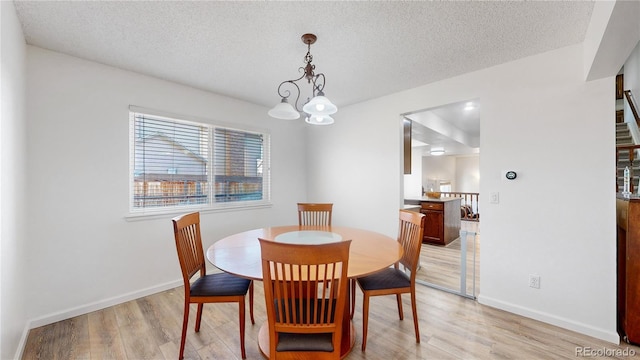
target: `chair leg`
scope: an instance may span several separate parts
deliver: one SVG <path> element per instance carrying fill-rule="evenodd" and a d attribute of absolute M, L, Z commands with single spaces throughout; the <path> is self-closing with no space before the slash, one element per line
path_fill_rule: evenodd
<path fill-rule="evenodd" d="M 184 357 L 184 351 L 186 339 L 186 335 L 188 323 L 190 306 L 189 301 L 188 299 L 185 299 L 184 309 L 184 313 L 182 331 L 180 348 L 179 353 L 179 360 L 182 360 Z"/>
<path fill-rule="evenodd" d="M 415 289 L 412 289 L 411 294 L 411 299 L 413 316 L 414 326 L 415 330 L 416 342 L 420 344 L 419 324 L 417 314 L 416 296 Z"/>
<path fill-rule="evenodd" d="M 399 314 L 399 319 L 402 320 L 403 320 L 403 309 L 402 305 L 401 294 L 397 293 L 399 294 L 396 294 L 398 310 Z"/>
<path fill-rule="evenodd" d="M 255 282 L 251 281 L 249 289 L 249 297 L 250 315 L 251 323 L 254 324 L 255 324 L 253 307 L 254 297 L 254 283 Z"/>
<path fill-rule="evenodd" d="M 364 296 L 363 305 L 363 324 L 362 345 L 361 350 L 364 352 L 366 348 L 367 336 L 368 323 L 369 301 L 369 296 L 368 296 L 365 291 L 363 298 Z"/>
<path fill-rule="evenodd" d="M 195 332 L 199 332 L 200 328 L 201 320 L 203 309 L 203 303 L 198 303 L 197 309 L 196 322 L 195 328 Z"/>
<path fill-rule="evenodd" d="M 246 359 L 245 342 L 245 307 L 244 296 L 241 296 L 239 302 L 239 319 L 240 339 L 241 353 L 242 359 Z"/>
<path fill-rule="evenodd" d="M 350 279 L 351 291 L 351 304 L 350 318 L 353 319 L 355 311 L 356 303 L 356 279 Z"/>

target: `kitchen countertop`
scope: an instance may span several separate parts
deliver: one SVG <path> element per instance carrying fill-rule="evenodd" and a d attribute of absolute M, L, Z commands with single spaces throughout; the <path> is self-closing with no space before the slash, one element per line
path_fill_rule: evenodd
<path fill-rule="evenodd" d="M 404 204 L 403 206 L 403 210 L 417 210 L 419 211 L 421 207 L 420 204 Z"/>

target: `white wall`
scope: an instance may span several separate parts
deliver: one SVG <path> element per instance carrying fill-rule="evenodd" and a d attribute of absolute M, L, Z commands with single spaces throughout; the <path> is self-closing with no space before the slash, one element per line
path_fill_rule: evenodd
<path fill-rule="evenodd" d="M 640 102 L 640 43 L 638 43 L 627 60 L 624 65 L 624 90 L 631 90 L 635 102 L 636 110 L 639 111 Z M 629 105 L 625 97 L 624 101 L 624 121 L 631 124 L 636 124 L 636 121 Z M 635 139 L 640 139 L 640 136 L 638 136 L 637 125 L 630 127 Z"/>
<path fill-rule="evenodd" d="M 425 191 L 429 191 L 434 183 L 436 184 L 433 189 L 435 191 L 439 191 L 439 183 L 442 181 L 449 181 L 451 184 L 452 191 L 457 191 L 456 188 L 456 156 L 424 156 L 422 159 L 422 167 L 423 171 L 422 176 L 422 183 L 425 188 Z"/>
<path fill-rule="evenodd" d="M 404 199 L 413 198 L 419 198 L 423 195 L 422 190 L 423 183 L 422 182 L 422 163 L 423 159 L 422 152 L 423 152 L 420 147 L 411 147 L 411 174 L 404 174 Z"/>
<path fill-rule="evenodd" d="M 433 183 L 433 180 L 450 180 L 453 192 L 479 192 L 479 155 L 475 154 L 466 156 L 424 156 L 422 159 L 422 183 L 426 190 L 428 190 L 428 184 Z"/>
<path fill-rule="evenodd" d="M 25 291 L 25 223 L 26 208 L 25 203 L 25 189 L 24 184 L 26 180 L 25 165 L 26 153 L 25 116 L 24 112 L 26 71 L 25 63 L 26 53 L 26 46 L 23 34 L 14 9 L 13 2 L 1 1 L 0 6 L 0 55 L 1 59 L 0 90 L 0 204 L 0 275 L 0 358 L 5 359 L 15 358 L 25 331 L 25 325 L 27 318 L 24 299 Z"/>
<path fill-rule="evenodd" d="M 181 284 L 181 275 L 177 259 L 170 217 L 128 222 L 124 217 L 128 212 L 129 130 L 128 105 L 133 105 L 212 120 L 244 124 L 269 130 L 271 134 L 273 208 L 207 213 L 200 216 L 205 249 L 216 240 L 233 233 L 263 226 L 297 223 L 296 201 L 306 201 L 305 157 L 305 122 L 287 122 L 268 118 L 267 108 L 31 46 L 28 46 L 27 59 L 28 180 L 29 228 L 28 256 L 24 259 L 29 270 L 22 278 L 39 284 L 29 288 L 24 299 L 32 326 L 41 325 Z"/>
<path fill-rule="evenodd" d="M 590 22 L 584 41 L 584 75 L 587 80 L 599 79 L 605 76 L 610 76 L 612 71 L 618 71 L 623 65 L 640 38 L 640 24 L 638 20 L 640 13 L 640 2 L 636 1 L 595 1 Z"/>
<path fill-rule="evenodd" d="M 584 83 L 582 45 L 575 45 L 342 108 L 336 115 L 335 125 L 310 134 L 309 147 L 327 148 L 326 152 L 309 152 L 309 192 L 337 199 L 336 206 L 344 211 L 335 221 L 382 232 L 392 236 L 397 230 L 397 210 L 401 202 L 401 124 L 397 115 L 472 98 L 479 98 L 482 103 L 481 132 L 482 155 L 480 193 L 500 192 L 500 204 L 489 204 L 487 196 L 481 196 L 483 238 L 480 265 L 481 286 L 480 302 L 614 342 L 618 341 L 616 330 L 615 217 L 614 168 L 614 73 L 603 79 Z M 500 171 L 507 168 L 519 170 L 518 180 L 508 183 L 501 179 Z M 541 275 L 541 290 L 528 288 L 528 274 Z M 576 208 L 590 210 L 576 212 Z"/>
<path fill-rule="evenodd" d="M 479 161 L 480 155 L 470 155 L 468 156 L 460 156 L 456 157 L 455 172 L 455 182 L 456 186 L 453 191 L 460 192 L 479 192 L 480 186 Z"/>
<path fill-rule="evenodd" d="M 631 90 L 638 103 L 638 76 L 640 72 L 638 43 L 640 39 L 640 24 L 637 20 L 640 16 L 640 2 L 634 1 L 597 1 L 594 6 L 584 45 L 584 63 L 585 77 L 589 79 L 598 78 L 605 74 L 609 74 L 613 71 L 619 71 L 624 65 L 624 90 Z M 634 141 L 640 141 L 640 133 L 626 100 L 616 101 L 616 109 L 625 109 L 625 121 L 630 124 L 629 128 Z"/>

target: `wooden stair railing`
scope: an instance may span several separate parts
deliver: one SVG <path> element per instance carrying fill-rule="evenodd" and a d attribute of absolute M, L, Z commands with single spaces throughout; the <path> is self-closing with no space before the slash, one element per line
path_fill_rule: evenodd
<path fill-rule="evenodd" d="M 629 191 L 632 193 L 635 193 L 635 189 L 633 178 L 634 180 L 633 162 L 634 162 L 636 150 L 640 149 L 640 145 L 620 145 L 616 147 L 616 192 L 621 192 L 620 187 L 618 183 L 618 173 L 619 169 L 618 165 L 620 158 L 621 153 L 628 153 L 629 160 L 630 180 L 630 187 Z"/>
<path fill-rule="evenodd" d="M 635 104 L 634 98 L 632 94 L 631 90 L 625 90 L 624 93 L 626 99 L 628 103 L 633 115 L 637 125 L 640 127 L 640 117 L 637 111 Z"/>

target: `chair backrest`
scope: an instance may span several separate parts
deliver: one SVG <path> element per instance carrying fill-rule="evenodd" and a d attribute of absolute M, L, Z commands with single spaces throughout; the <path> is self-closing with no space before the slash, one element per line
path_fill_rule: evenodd
<path fill-rule="evenodd" d="M 174 236 L 179 260 L 185 285 L 186 290 L 190 280 L 196 272 L 200 271 L 200 276 L 206 275 L 206 269 L 200 231 L 200 220 L 198 211 L 173 218 Z"/>
<path fill-rule="evenodd" d="M 280 333 L 297 334 L 320 334 L 331 333 L 332 352 L 336 353 L 339 357 L 342 332 L 342 320 L 346 304 L 348 278 L 347 276 L 350 240 L 314 245 L 282 243 L 260 239 L 264 288 L 269 330 L 271 358 L 276 358 L 276 353 L 280 339 Z"/>
<path fill-rule="evenodd" d="M 327 226 L 331 226 L 332 211 L 333 203 L 298 203 L 298 213 L 299 225 L 308 225 Z"/>
<path fill-rule="evenodd" d="M 405 268 L 411 270 L 411 280 L 414 281 L 419 263 L 421 247 L 422 244 L 425 215 L 418 212 L 412 211 L 400 210 L 399 219 L 399 225 L 398 240 L 402 245 L 404 252 L 400 262 Z"/>

